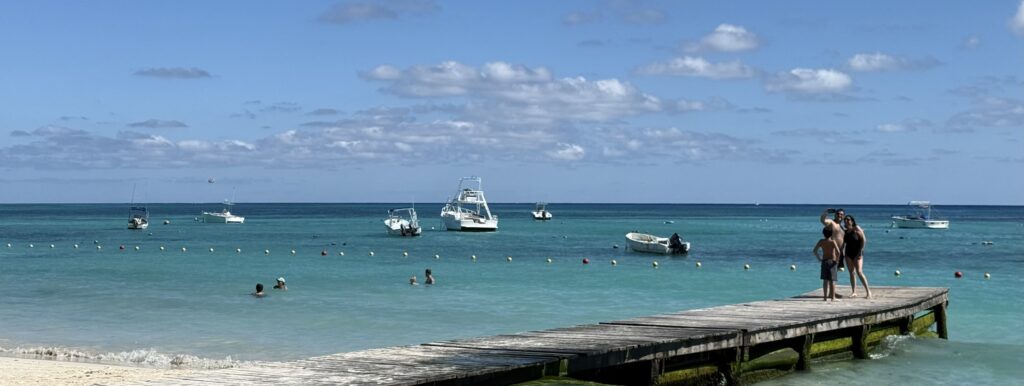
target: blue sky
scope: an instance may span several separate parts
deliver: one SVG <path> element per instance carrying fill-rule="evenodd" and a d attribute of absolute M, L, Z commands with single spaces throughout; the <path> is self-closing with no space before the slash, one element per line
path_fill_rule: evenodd
<path fill-rule="evenodd" d="M 593 202 L 899 204 L 917 198 L 944 204 L 1024 204 L 1024 3 L 1018 0 L 976 2 L 884 1 L 829 3 L 806 1 L 538 1 L 492 2 L 404 0 L 400 1 L 174 1 L 2 2 L 0 8 L 0 202 L 120 202 L 129 200 L 132 184 L 140 185 L 136 200 L 155 202 L 216 202 L 235 193 L 238 202 L 438 202 L 453 193 L 460 176 L 480 175 L 491 202 Z"/>

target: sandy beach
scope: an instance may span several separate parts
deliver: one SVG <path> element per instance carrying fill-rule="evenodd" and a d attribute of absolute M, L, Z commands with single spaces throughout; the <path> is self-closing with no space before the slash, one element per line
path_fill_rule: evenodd
<path fill-rule="evenodd" d="M 40 359 L 32 359 L 0 357 L 0 385 L 8 386 L 19 385 L 112 385 L 150 381 L 157 381 L 165 377 L 178 376 L 190 373 L 193 370 L 178 370 L 156 369 L 88 363 L 68 362 Z"/>

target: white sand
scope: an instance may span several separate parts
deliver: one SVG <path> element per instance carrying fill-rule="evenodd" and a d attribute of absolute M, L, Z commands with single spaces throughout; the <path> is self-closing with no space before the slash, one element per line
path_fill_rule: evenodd
<path fill-rule="evenodd" d="M 126 383 L 135 383 L 149 381 L 157 381 L 163 378 L 190 374 L 193 370 L 180 370 L 156 369 L 98 364 L 57 361 L 53 360 L 0 357 L 0 385 L 90 385 L 99 384 L 108 385 Z"/>

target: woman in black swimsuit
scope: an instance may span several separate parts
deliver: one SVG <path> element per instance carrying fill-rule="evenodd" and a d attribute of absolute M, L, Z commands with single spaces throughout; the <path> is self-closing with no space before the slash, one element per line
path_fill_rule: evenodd
<path fill-rule="evenodd" d="M 847 215 L 843 220 L 845 229 L 844 242 L 843 246 L 846 265 L 849 271 L 852 290 L 851 297 L 856 297 L 856 277 L 859 277 L 864 287 L 867 299 L 871 297 L 871 293 L 869 288 L 867 279 L 862 270 L 863 258 L 863 254 L 866 243 L 866 238 L 863 229 L 858 226 L 854 217 Z"/>

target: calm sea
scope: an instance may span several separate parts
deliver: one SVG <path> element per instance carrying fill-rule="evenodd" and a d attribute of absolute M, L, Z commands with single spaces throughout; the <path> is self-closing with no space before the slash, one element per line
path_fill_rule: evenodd
<path fill-rule="evenodd" d="M 126 230 L 128 205 L 0 205 L 0 355 L 17 356 L 49 351 L 70 360 L 109 361 L 141 365 L 210 368 L 295 359 L 361 349 L 552 328 L 733 303 L 793 296 L 820 287 L 816 261 L 810 250 L 820 236 L 819 205 L 712 205 L 550 204 L 555 220 L 541 223 L 530 219 L 531 204 L 492 204 L 492 210 L 501 217 L 498 233 L 442 232 L 439 217 L 441 204 L 417 204 L 424 235 L 413 239 L 386 236 L 382 221 L 390 204 L 238 204 L 232 211 L 247 218 L 244 225 L 205 224 L 193 221 L 201 211 L 220 209 L 216 204 L 150 204 L 152 226 L 143 232 Z M 950 339 L 892 339 L 875 360 L 830 363 L 774 382 L 784 384 L 832 384 L 897 383 L 1017 383 L 1024 374 L 1024 207 L 966 206 L 937 207 L 937 214 L 951 219 L 950 230 L 891 229 L 889 216 L 904 212 L 900 206 L 846 206 L 868 233 L 865 269 L 871 284 L 950 287 Z M 624 234 L 634 229 L 666 236 L 677 231 L 693 246 L 685 258 L 645 255 L 624 251 Z M 409 286 L 408 277 L 416 275 L 421 283 L 424 269 L 431 268 L 438 284 Z M 259 299 L 249 296 L 258 281 L 268 288 L 269 297 Z M 269 289 L 280 275 L 288 281 L 287 293 Z M 841 274 L 842 294 L 850 289 Z"/>

